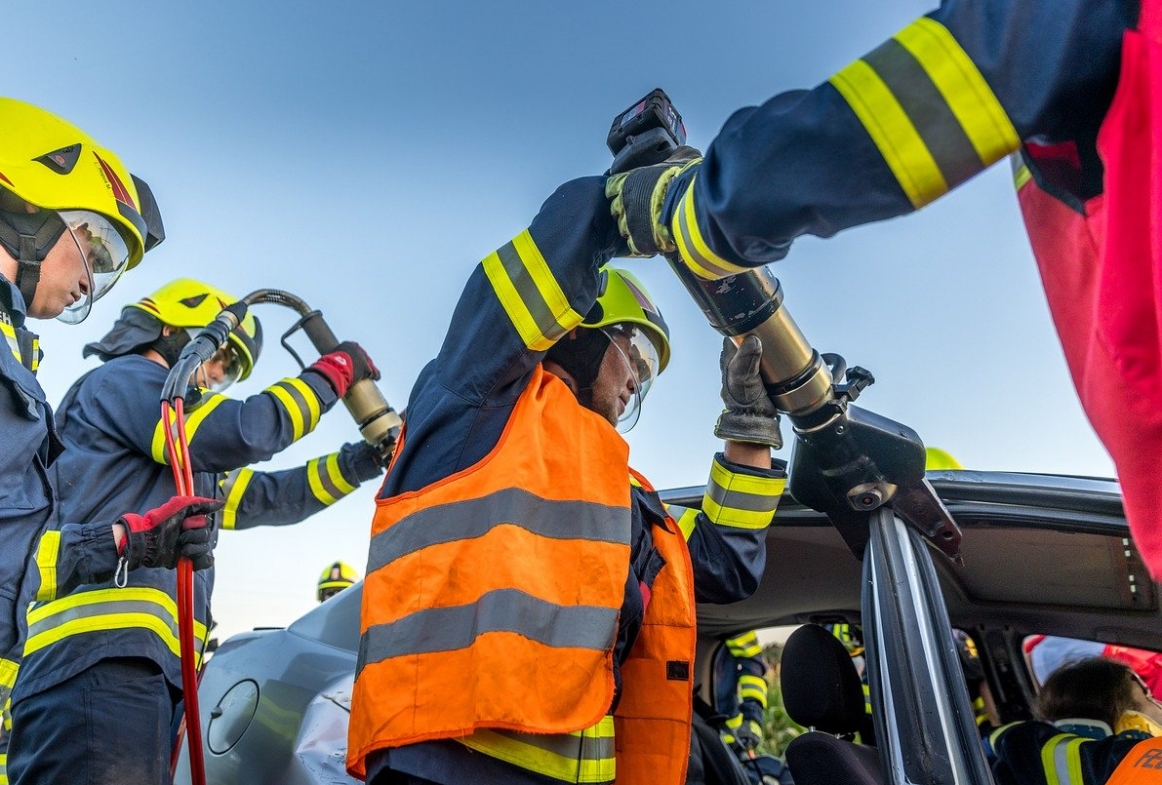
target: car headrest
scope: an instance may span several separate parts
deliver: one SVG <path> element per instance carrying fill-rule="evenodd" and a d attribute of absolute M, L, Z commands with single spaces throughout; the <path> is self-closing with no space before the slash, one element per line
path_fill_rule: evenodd
<path fill-rule="evenodd" d="M 841 642 L 822 626 L 810 624 L 798 628 L 787 640 L 781 656 L 780 676 L 784 703 L 787 714 L 798 724 L 833 734 L 850 734 L 858 731 L 865 712 L 865 704 L 860 678 L 849 654 Z"/>

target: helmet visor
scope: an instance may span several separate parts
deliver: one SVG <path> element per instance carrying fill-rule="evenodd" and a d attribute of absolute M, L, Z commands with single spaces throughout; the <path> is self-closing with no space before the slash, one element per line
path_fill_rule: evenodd
<path fill-rule="evenodd" d="M 228 343 L 218 349 L 212 357 L 201 365 L 195 374 L 195 382 L 199 387 L 220 393 L 226 390 L 240 378 L 245 367 L 242 357 L 236 347 Z M 202 332 L 201 330 L 191 329 L 187 331 L 192 339 Z"/>
<path fill-rule="evenodd" d="M 88 285 L 85 295 L 67 307 L 57 318 L 65 323 L 74 324 L 81 322 L 88 316 L 93 303 L 111 289 L 127 266 L 129 251 L 124 239 L 110 221 L 102 215 L 85 210 L 65 210 L 58 213 L 65 224 L 84 262 Z"/>
<path fill-rule="evenodd" d="M 618 419 L 617 430 L 622 433 L 626 433 L 634 427 L 640 415 L 642 403 L 659 371 L 660 361 L 656 346 L 639 326 L 628 323 L 620 323 L 603 328 L 627 365 L 634 380 L 634 392 Z"/>

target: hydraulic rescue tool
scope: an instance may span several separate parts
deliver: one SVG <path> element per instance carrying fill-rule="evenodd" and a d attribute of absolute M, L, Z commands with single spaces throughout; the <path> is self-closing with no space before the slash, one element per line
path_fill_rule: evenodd
<path fill-rule="evenodd" d="M 796 440 L 790 475 L 790 489 L 796 500 L 827 515 L 855 554 L 861 556 L 868 537 L 867 513 L 886 505 L 952 559 L 959 558 L 960 530 L 924 476 L 925 448 L 915 430 L 850 404 L 875 380 L 869 372 L 856 366 L 849 369 L 841 356 L 815 352 L 785 307 L 780 283 L 766 266 L 718 280 L 704 280 L 693 274 L 675 252 L 666 259 L 715 330 L 739 343 L 749 334 L 756 334 L 762 342 L 761 371 L 771 398 L 793 424 Z M 606 143 L 615 156 L 610 175 L 663 162 L 687 140 L 681 116 L 661 89 L 656 89 L 614 118 Z"/>
<path fill-rule="evenodd" d="M 913 429 L 851 404 L 874 378 L 858 367 L 847 368 L 841 356 L 815 352 L 787 311 L 779 282 L 766 266 L 711 282 L 693 275 L 677 254 L 669 254 L 667 260 L 713 327 L 739 344 L 750 333 L 762 341 L 761 371 L 770 397 L 792 423 L 795 437 L 788 487 L 797 501 L 826 514 L 861 563 L 863 572 L 860 618 L 864 627 L 873 714 L 884 782 L 991 783 L 944 601 L 939 574 L 924 539 L 959 563 L 961 531 L 925 476 L 925 449 Z M 657 90 L 616 117 L 607 142 L 616 159 L 611 174 L 664 162 L 686 141 L 681 119 L 662 91 Z M 926 663 L 941 689 L 892 689 L 886 673 L 907 679 L 918 663 Z M 901 733 L 920 733 L 927 741 L 928 756 L 904 756 Z M 903 585 L 920 587 L 916 592 L 899 591 Z"/>
<path fill-rule="evenodd" d="M 185 397 L 198 366 L 211 359 L 241 322 L 250 306 L 261 303 L 279 304 L 296 311 L 301 318 L 282 336 L 281 342 L 302 368 L 306 366 L 288 342 L 288 337 L 301 328 L 318 352 L 325 355 L 340 343 L 318 310 L 311 309 L 302 299 L 282 290 L 261 289 L 224 308 L 212 322 L 195 335 L 183 349 L 167 377 L 162 394 L 161 406 L 168 459 L 172 468 L 178 495 L 192 495 L 194 484 L 184 420 Z M 179 561 L 177 598 L 186 730 L 190 755 L 191 781 L 196 785 L 205 785 L 204 764 L 197 693 L 198 676 L 193 629 L 194 611 L 193 566 L 188 558 Z M 364 379 L 351 385 L 342 399 L 359 428 L 363 439 L 377 449 L 385 462 L 391 457 L 402 425 L 401 419 L 372 380 Z M 171 761 L 171 774 L 179 757 L 181 738 L 180 732 Z"/>

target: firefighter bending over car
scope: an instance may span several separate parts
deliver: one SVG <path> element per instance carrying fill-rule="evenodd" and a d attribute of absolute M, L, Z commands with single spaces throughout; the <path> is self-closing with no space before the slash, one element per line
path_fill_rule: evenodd
<path fill-rule="evenodd" d="M 29 613 L 23 664 L 13 694 L 13 727 L 8 770 L 14 783 L 77 782 L 168 783 L 174 721 L 181 688 L 175 571 L 155 567 L 95 580 L 36 605 Z M 223 529 L 292 524 L 316 513 L 383 472 L 376 450 L 361 441 L 287 471 L 257 472 L 245 467 L 268 459 L 307 434 L 356 380 L 379 377 L 372 363 L 355 343 L 345 342 L 294 378 L 284 379 L 242 401 L 221 394 L 233 381 L 249 377 L 261 351 L 261 327 L 249 314 L 230 335 L 224 348 L 198 370 L 199 397 L 187 411 L 186 428 L 197 493 L 225 502 L 213 522 Z M 166 456 L 159 400 L 169 370 L 192 335 L 237 299 L 205 283 L 183 278 L 124 308 L 111 331 L 84 349 L 104 362 L 75 382 L 59 406 L 58 429 L 67 449 L 52 467 L 65 520 L 106 521 L 117 510 L 148 510 L 173 496 L 175 485 Z M 212 555 L 195 561 L 195 636 L 200 647 L 206 640 L 213 580 Z M 60 533 L 52 530 L 42 538 L 34 565 L 45 565 Z M 40 585 L 53 580 L 46 571 Z"/>
<path fill-rule="evenodd" d="M 62 448 L 54 429 L 53 413 L 35 376 L 42 354 L 37 336 L 26 328 L 27 319 L 57 319 L 73 325 L 86 318 L 93 303 L 165 236 L 162 221 L 149 187 L 126 169 L 117 156 L 74 125 L 42 109 L 10 98 L 0 98 L 0 329 L 6 344 L 0 351 L 0 427 L 4 443 L 0 455 L 0 661 L 0 703 L 6 717 L 0 735 L 0 785 L 7 783 L 8 708 L 11 689 L 16 679 L 25 628 L 25 609 L 31 599 L 48 600 L 81 584 L 111 579 L 121 560 L 121 568 L 173 566 L 179 554 L 199 559 L 209 553 L 209 532 L 202 514 L 219 506 L 210 500 L 157 498 L 158 509 L 148 511 L 128 504 L 82 523 L 61 513 L 49 473 Z M 41 572 L 26 573 L 26 565 L 50 520 L 57 526 L 49 548 L 39 551 Z"/>
<path fill-rule="evenodd" d="M 702 158 L 677 160 L 610 179 L 608 194 L 632 249 L 643 255 L 676 250 L 694 275 L 713 280 L 784 258 L 794 239 L 806 233 L 828 238 L 842 229 L 909 213 L 928 204 L 1006 156 L 1013 153 L 1018 196 L 1053 317 L 1078 394 L 1090 420 L 1116 464 L 1133 537 L 1155 579 L 1162 578 L 1162 477 L 1157 459 L 1162 441 L 1162 347 L 1157 326 L 1162 319 L 1162 221 L 1162 4 L 1157 0 L 1057 0 L 1048 3 L 1007 0 L 945 0 L 939 7 L 812 90 L 793 90 L 733 113 Z M 988 282 L 982 280 L 980 298 L 988 302 Z"/>
<path fill-rule="evenodd" d="M 646 480 L 629 467 L 629 448 L 615 427 L 636 421 L 642 398 L 670 358 L 669 331 L 653 301 L 633 275 L 606 265 L 621 243 L 603 195 L 604 179 L 590 178 L 566 183 L 548 199 L 528 229 L 483 260 L 467 282 L 438 357 L 423 370 L 412 392 L 402 438 L 378 501 L 363 592 L 362 631 L 352 705 L 348 766 L 353 775 L 378 783 L 519 783 L 572 782 L 681 785 L 689 751 L 695 635 L 694 601 L 732 603 L 752 594 L 765 564 L 765 534 L 785 484 L 783 467 L 772 462 L 770 449 L 781 445 L 778 416 L 758 377 L 758 339 L 725 344 L 721 359 L 726 407 L 715 428 L 727 445 L 713 460 L 702 513 L 665 507 Z"/>

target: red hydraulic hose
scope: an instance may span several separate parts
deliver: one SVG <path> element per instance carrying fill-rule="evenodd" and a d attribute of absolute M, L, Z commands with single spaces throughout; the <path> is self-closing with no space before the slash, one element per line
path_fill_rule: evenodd
<path fill-rule="evenodd" d="M 181 557 L 177 569 L 177 601 L 184 710 L 184 726 L 188 735 L 188 745 L 190 756 L 191 778 L 193 785 L 206 785 L 197 690 L 199 672 L 196 657 L 194 633 L 194 592 L 193 565 L 189 558 Z M 161 403 L 167 454 L 171 466 L 178 495 L 194 496 L 194 484 L 187 437 L 185 432 L 184 401 L 178 396 L 172 408 L 168 400 Z M 181 742 L 180 730 L 171 760 L 171 777 L 176 766 Z"/>

